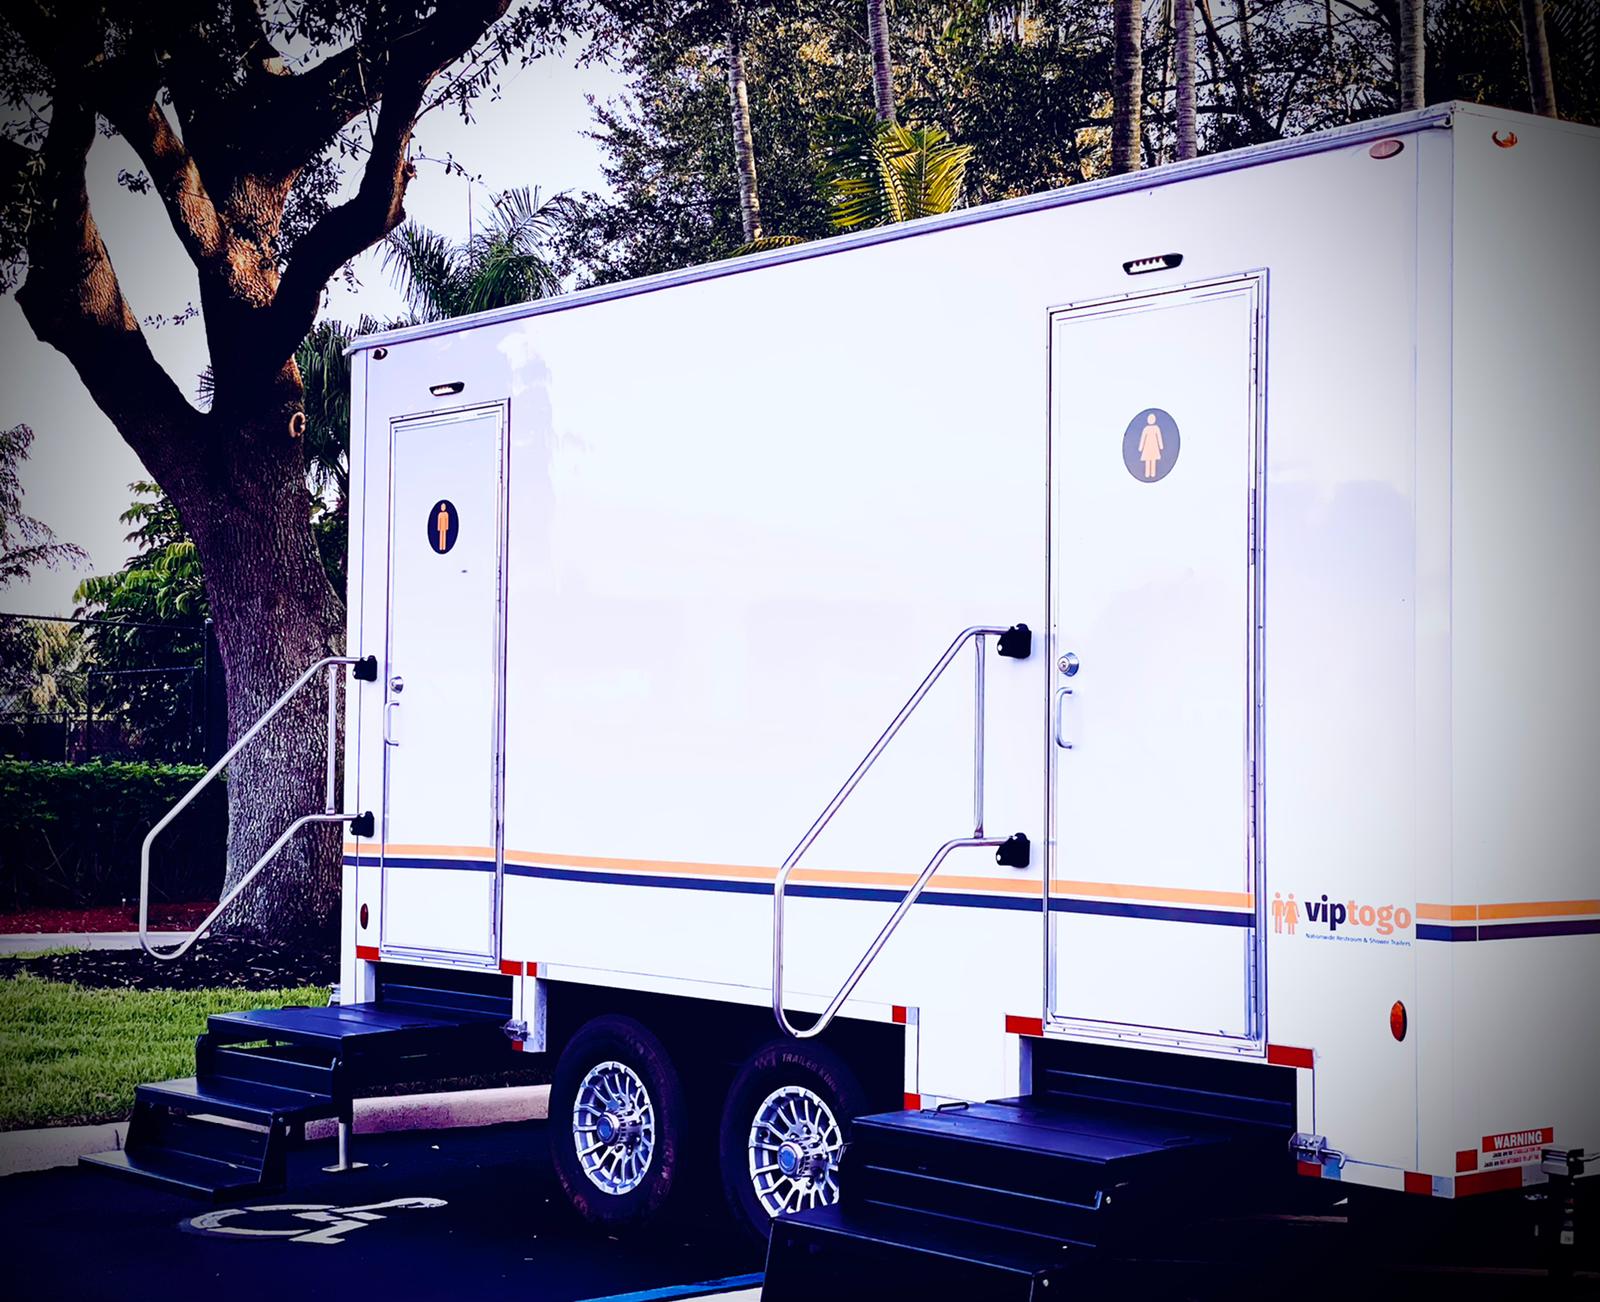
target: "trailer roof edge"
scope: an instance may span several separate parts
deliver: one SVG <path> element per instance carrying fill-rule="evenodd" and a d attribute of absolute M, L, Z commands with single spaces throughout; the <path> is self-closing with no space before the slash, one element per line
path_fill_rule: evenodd
<path fill-rule="evenodd" d="M 1122 192 L 1151 189 L 1206 175 L 1216 175 L 1285 159 L 1330 151 L 1386 137 L 1449 128 L 1456 112 L 1518 113 L 1456 100 L 1427 108 L 1143 170 L 865 231 L 820 238 L 798 245 L 571 292 L 470 315 L 358 336 L 346 350 L 346 355 L 377 346 L 401 343 L 537 316 L 773 266 L 816 258 L 938 231 L 1085 202 Z"/>

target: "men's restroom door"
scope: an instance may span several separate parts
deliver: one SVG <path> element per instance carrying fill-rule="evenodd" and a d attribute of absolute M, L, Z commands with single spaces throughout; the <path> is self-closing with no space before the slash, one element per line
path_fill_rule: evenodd
<path fill-rule="evenodd" d="M 498 961 L 498 919 L 503 862 L 502 827 L 507 413 L 503 403 L 398 419 L 391 423 L 391 497 L 384 737 L 383 887 L 380 948 L 385 957 L 422 957 L 492 965 Z"/>
<path fill-rule="evenodd" d="M 1082 1033 L 1247 1047 L 1260 1038 L 1255 769 L 1259 622 L 1259 359 L 1264 310 L 1265 277 L 1249 276 L 1059 310 L 1050 322 L 1052 656 L 1049 751 L 1051 818 L 1047 988 L 1051 1025 Z"/>

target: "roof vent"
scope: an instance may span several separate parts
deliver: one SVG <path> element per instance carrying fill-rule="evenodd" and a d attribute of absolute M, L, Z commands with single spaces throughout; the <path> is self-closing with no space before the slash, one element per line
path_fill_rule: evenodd
<path fill-rule="evenodd" d="M 1140 275 L 1177 268 L 1183 262 L 1183 255 L 1179 253 L 1168 253 L 1159 255 L 1127 261 L 1122 264 L 1124 272 L 1131 276 Z"/>

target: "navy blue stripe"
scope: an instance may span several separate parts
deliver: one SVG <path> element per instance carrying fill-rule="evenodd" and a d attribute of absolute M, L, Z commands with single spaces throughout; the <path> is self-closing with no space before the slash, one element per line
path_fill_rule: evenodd
<path fill-rule="evenodd" d="M 761 1284 L 765 1278 L 761 1272 L 708 1281 L 692 1285 L 670 1286 L 607 1296 L 603 1298 L 591 1299 L 590 1302 L 667 1302 L 672 1299 L 685 1299 L 704 1296 L 713 1293 L 753 1287 Z"/>
<path fill-rule="evenodd" d="M 1480 940 L 1512 939 L 1536 937 L 1600 934 L 1600 919 L 1588 918 L 1554 921 L 1485 925 L 1480 925 L 1478 931 Z"/>
<path fill-rule="evenodd" d="M 612 873 L 507 863 L 506 875 L 542 879 L 675 889 L 687 889 L 772 896 L 772 885 L 768 882 L 685 877 L 655 874 Z M 1038 911 L 1041 905 L 1039 896 L 1007 896 L 929 891 L 919 897 L 918 903 L 942 906 Z M 786 897 L 862 900 L 896 903 L 905 895 L 902 890 L 873 888 L 796 885 L 786 889 Z M 493 871 L 491 861 L 406 858 L 390 860 L 394 867 L 454 869 Z M 346 866 L 379 866 L 379 859 L 369 856 L 345 856 Z"/>
<path fill-rule="evenodd" d="M 1417 923 L 1416 932 L 1418 940 L 1427 940 L 1451 942 L 1468 942 L 1478 940 L 1476 925 L 1454 926 Z"/>
<path fill-rule="evenodd" d="M 1246 912 L 1227 912 L 1063 898 L 1051 899 L 1051 910 L 1055 911 L 1214 925 L 1241 927 L 1253 927 L 1255 920 L 1254 914 Z"/>
<path fill-rule="evenodd" d="M 1600 919 L 1584 918 L 1549 921 L 1525 922 L 1486 925 L 1470 924 L 1455 926 L 1417 924 L 1417 936 L 1419 940 L 1454 942 L 1470 942 L 1547 937 L 1600 934 Z"/>
<path fill-rule="evenodd" d="M 678 877 L 656 874 L 620 874 L 516 864 L 507 864 L 508 875 L 557 880 L 664 888 L 701 890 L 771 896 L 771 882 Z M 1039 910 L 1040 898 L 1033 896 L 1011 897 L 931 891 L 920 896 L 918 903 L 963 907 Z M 868 900 L 894 903 L 902 899 L 905 891 L 890 889 L 796 885 L 786 889 L 786 897 Z"/>

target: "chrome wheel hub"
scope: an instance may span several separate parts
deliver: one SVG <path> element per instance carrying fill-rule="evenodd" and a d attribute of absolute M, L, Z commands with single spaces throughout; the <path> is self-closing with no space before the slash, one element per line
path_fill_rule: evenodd
<path fill-rule="evenodd" d="M 769 1216 L 829 1205 L 838 1200 L 837 1166 L 842 1150 L 842 1131 L 828 1104 L 814 1092 L 799 1085 L 788 1085 L 771 1092 L 758 1108 L 748 1138 L 748 1167 L 755 1195 Z"/>
<path fill-rule="evenodd" d="M 656 1146 L 656 1118 L 654 1105 L 641 1078 L 630 1066 L 610 1059 L 595 1065 L 580 1082 L 574 1101 L 571 1125 L 577 1155 L 584 1174 L 600 1191 L 617 1197 L 640 1186 L 649 1170 Z"/>

